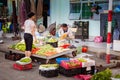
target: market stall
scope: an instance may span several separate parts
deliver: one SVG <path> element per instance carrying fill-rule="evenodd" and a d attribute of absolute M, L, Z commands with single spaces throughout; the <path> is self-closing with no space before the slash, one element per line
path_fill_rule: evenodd
<path fill-rule="evenodd" d="M 54 37 L 48 38 L 49 39 L 44 38 L 44 40 L 42 36 L 42 38 L 40 37 L 37 42 L 38 43 L 33 43 L 32 56 L 39 58 L 45 59 L 47 64 L 51 58 L 52 59 L 63 55 L 70 54 L 71 54 L 76 51 L 76 48 L 71 45 L 68 41 L 64 40 L 58 40 Z M 25 45 L 24 40 L 19 42 L 15 44 L 14 44 L 9 47 L 9 51 L 11 51 L 13 53 L 17 53 L 24 54 L 25 49 Z"/>
<path fill-rule="evenodd" d="M 64 51 L 53 55 L 51 56 L 41 56 L 34 54 L 32 54 L 32 56 L 44 59 L 46 60 L 46 63 L 48 63 L 50 59 L 52 59 L 66 54 L 72 54 L 72 52 L 73 52 L 77 49 L 71 49 Z M 24 54 L 24 52 L 16 50 L 10 49 L 9 50 L 15 53 L 19 53 Z"/>

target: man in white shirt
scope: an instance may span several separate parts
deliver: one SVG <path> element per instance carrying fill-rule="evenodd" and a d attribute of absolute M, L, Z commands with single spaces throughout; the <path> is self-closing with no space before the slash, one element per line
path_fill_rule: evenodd
<path fill-rule="evenodd" d="M 67 24 L 62 24 L 61 27 L 58 32 L 59 37 L 61 38 L 61 37 L 65 39 L 66 38 L 74 38 L 73 32 L 70 30 Z"/>

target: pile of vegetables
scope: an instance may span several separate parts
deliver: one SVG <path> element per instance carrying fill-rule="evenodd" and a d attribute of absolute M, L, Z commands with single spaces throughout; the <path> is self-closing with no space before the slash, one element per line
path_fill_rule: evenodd
<path fill-rule="evenodd" d="M 39 66 L 46 68 L 53 67 L 57 67 L 58 69 L 59 65 L 57 64 L 43 64 Z"/>
<path fill-rule="evenodd" d="M 92 60 L 88 60 L 84 58 L 75 58 L 77 59 L 72 59 L 60 62 L 63 64 L 61 65 L 66 65 L 70 68 L 75 68 L 84 66 L 86 64 L 91 65 L 89 66 L 93 66 L 93 62 Z M 92 62 L 92 63 L 91 63 L 91 62 Z M 90 63 L 90 64 L 89 64 L 89 63 Z"/>
<path fill-rule="evenodd" d="M 29 58 L 23 58 L 19 61 L 22 62 L 31 62 L 32 61 L 31 58 L 27 57 Z"/>
<path fill-rule="evenodd" d="M 93 75 L 91 80 L 120 80 L 120 74 L 115 74 L 117 75 L 112 76 L 112 71 L 111 70 L 107 68 L 106 70 L 99 72 Z"/>
<path fill-rule="evenodd" d="M 41 49 L 39 48 L 33 48 L 32 50 L 32 54 L 36 54 L 37 51 Z"/>
<path fill-rule="evenodd" d="M 78 58 L 79 61 L 82 62 L 87 62 L 87 60 L 82 58 Z"/>
<path fill-rule="evenodd" d="M 91 80 L 111 80 L 112 73 L 110 69 L 106 69 L 106 70 L 99 72 L 94 75 L 93 76 Z"/>
<path fill-rule="evenodd" d="M 19 42 L 19 43 L 12 45 L 10 48 L 22 51 L 25 51 L 26 47 L 25 48 L 25 43 L 23 42 Z M 34 44 L 33 43 L 32 48 L 36 48 Z"/>
<path fill-rule="evenodd" d="M 57 39 L 52 37 L 50 39 L 49 38 L 47 42 L 52 43 L 57 42 Z"/>
<path fill-rule="evenodd" d="M 17 64 L 24 65 L 30 64 L 32 61 L 32 59 L 28 57 L 25 57 L 23 58 L 18 61 L 16 61 Z"/>
<path fill-rule="evenodd" d="M 57 53 L 56 49 L 49 44 L 47 44 L 42 46 L 41 45 L 40 50 L 39 49 L 36 53 L 37 55 L 50 56 Z"/>
<path fill-rule="evenodd" d="M 34 54 L 46 56 L 50 56 L 57 53 L 56 49 L 52 46 L 49 44 L 44 45 L 37 48 L 36 47 L 33 43 L 32 48 L 32 54 Z M 24 42 L 20 42 L 16 44 L 15 44 L 10 47 L 11 48 L 16 50 L 25 51 L 26 47 L 25 48 L 25 43 Z"/>
<path fill-rule="evenodd" d="M 39 66 L 39 70 L 43 71 L 46 70 L 53 70 L 58 69 L 59 65 L 57 64 L 43 64 Z"/>
<path fill-rule="evenodd" d="M 70 69 L 71 68 L 75 68 L 80 67 L 80 62 L 69 61 L 68 63 L 67 61 L 67 63 Z"/>
<path fill-rule="evenodd" d="M 115 78 L 119 78 L 120 80 L 120 74 L 117 74 L 113 77 Z"/>
<path fill-rule="evenodd" d="M 25 47 L 26 49 L 25 44 L 26 43 L 19 42 L 21 43 L 17 43 L 15 46 L 15 48 L 16 50 L 25 51 Z"/>

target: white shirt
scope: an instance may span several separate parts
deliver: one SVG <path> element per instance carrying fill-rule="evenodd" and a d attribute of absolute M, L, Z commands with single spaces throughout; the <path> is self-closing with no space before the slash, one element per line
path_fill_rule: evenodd
<path fill-rule="evenodd" d="M 73 38 L 74 36 L 73 37 L 73 32 L 68 28 L 67 32 L 64 32 L 62 28 L 61 28 L 58 30 L 58 34 L 60 38 L 63 34 L 67 34 L 69 36 L 67 37 Z"/>
<path fill-rule="evenodd" d="M 25 29 L 25 33 L 29 33 L 32 34 L 32 27 L 35 27 L 36 25 L 34 21 L 29 19 L 25 21 L 24 25 Z"/>

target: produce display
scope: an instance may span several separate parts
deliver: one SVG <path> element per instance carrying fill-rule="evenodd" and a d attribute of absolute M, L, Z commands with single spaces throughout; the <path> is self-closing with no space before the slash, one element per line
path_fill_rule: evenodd
<path fill-rule="evenodd" d="M 31 58 L 27 57 L 23 58 L 19 61 L 22 62 L 31 62 Z"/>
<path fill-rule="evenodd" d="M 66 60 L 62 60 L 60 65 L 66 69 L 77 68 L 84 67 L 88 67 L 95 66 L 95 61 L 88 58 L 76 58 L 74 59 Z"/>
<path fill-rule="evenodd" d="M 32 54 L 36 54 L 37 51 L 41 49 L 39 48 L 33 48 L 32 50 Z"/>
<path fill-rule="evenodd" d="M 82 48 L 83 47 L 79 46 L 75 49 L 77 49 L 77 54 L 81 53 L 82 49 Z"/>
<path fill-rule="evenodd" d="M 120 74 L 117 74 L 113 77 L 116 78 L 120 78 Z"/>
<path fill-rule="evenodd" d="M 19 43 L 12 45 L 10 48 L 22 51 L 25 51 L 26 47 L 25 48 L 25 43 L 23 42 L 19 42 Z M 32 48 L 36 48 L 34 44 L 33 43 Z"/>
<path fill-rule="evenodd" d="M 24 65 L 30 64 L 32 62 L 31 58 L 27 57 L 25 57 L 23 58 L 18 61 L 16 61 L 17 64 Z"/>
<path fill-rule="evenodd" d="M 44 65 L 40 65 L 39 69 L 42 69 L 40 70 L 45 69 L 49 69 L 54 68 L 58 68 L 60 66 L 57 64 L 42 64 Z"/>
<path fill-rule="evenodd" d="M 15 46 L 15 48 L 16 50 L 25 51 L 25 47 L 26 49 L 25 44 L 26 43 L 19 42 L 21 43 L 17 43 Z"/>
<path fill-rule="evenodd" d="M 91 80 L 111 80 L 112 73 L 110 69 L 106 69 L 105 71 L 99 72 L 94 75 L 93 76 Z"/>
<path fill-rule="evenodd" d="M 62 52 L 66 50 L 75 48 L 75 46 L 71 46 L 69 42 L 66 40 L 58 40 L 57 38 L 50 36 L 46 37 L 41 37 L 37 38 L 37 41 L 33 41 L 32 49 L 31 53 L 32 51 L 32 54 L 40 55 L 41 57 L 41 55 L 44 56 L 51 56 L 57 53 L 58 53 Z M 24 40 L 23 40 L 19 42 L 18 43 L 11 46 L 10 48 L 21 51 L 25 51 L 25 49 L 26 49 Z"/>
<path fill-rule="evenodd" d="M 60 38 L 61 40 L 66 38 L 67 36 L 67 34 L 65 32 Z"/>
<path fill-rule="evenodd" d="M 57 39 L 52 37 L 50 39 L 49 38 L 47 42 L 52 43 L 57 42 Z"/>
<path fill-rule="evenodd" d="M 51 45 L 47 44 L 42 46 L 39 48 L 41 49 L 36 52 L 37 55 L 50 56 L 57 53 L 55 47 L 54 49 Z"/>
<path fill-rule="evenodd" d="M 64 49 L 69 47 L 71 45 L 69 44 L 65 44 L 59 47 L 65 48 Z"/>
<path fill-rule="evenodd" d="M 70 61 L 68 62 L 67 63 L 70 69 L 71 68 L 75 68 L 80 67 L 81 62 Z"/>
<path fill-rule="evenodd" d="M 68 44 L 70 43 L 66 40 L 59 40 L 58 42 L 58 46 L 63 46 Z"/>
<path fill-rule="evenodd" d="M 59 70 L 58 72 L 59 65 L 57 64 L 42 64 L 41 66 L 40 64 L 39 71 L 39 72 L 41 75 L 42 76 L 49 78 L 55 77 L 59 76 L 58 75 Z"/>
<path fill-rule="evenodd" d="M 86 62 L 88 61 L 82 58 L 78 58 L 79 61 L 82 62 Z"/>

